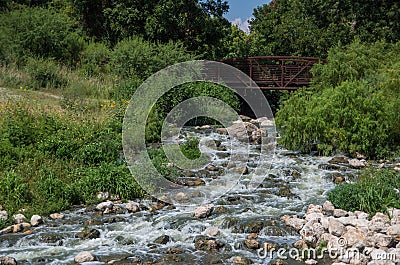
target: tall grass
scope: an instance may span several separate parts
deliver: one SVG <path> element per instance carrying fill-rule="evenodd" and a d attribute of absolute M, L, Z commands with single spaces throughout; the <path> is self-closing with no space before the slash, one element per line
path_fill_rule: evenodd
<path fill-rule="evenodd" d="M 72 205 L 93 202 L 96 194 L 101 191 L 107 191 L 118 196 L 122 199 L 132 199 L 143 195 L 141 188 L 137 185 L 121 158 L 122 145 L 121 140 L 121 128 L 119 119 L 113 110 L 101 108 L 92 113 L 84 115 L 76 115 L 78 110 L 60 109 L 52 109 L 42 106 L 33 105 L 28 101 L 18 100 L 4 102 L 0 104 L 0 167 L 0 203 L 11 215 L 24 207 L 28 214 L 46 214 L 68 208 Z M 93 113 L 103 113 L 99 117 Z"/>
<path fill-rule="evenodd" d="M 395 208 L 400 208 L 400 174 L 394 170 L 384 169 L 369 169 L 361 172 L 357 182 L 350 184 L 341 184 L 339 185 L 328 193 L 328 199 L 337 207 L 349 211 L 353 211 L 357 210 L 364 211 L 372 215 L 378 212 L 388 212 L 388 208 L 394 207 Z"/>

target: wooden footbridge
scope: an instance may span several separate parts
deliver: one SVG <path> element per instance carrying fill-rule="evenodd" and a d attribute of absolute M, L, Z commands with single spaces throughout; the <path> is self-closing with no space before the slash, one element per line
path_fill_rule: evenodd
<path fill-rule="evenodd" d="M 324 61 L 324 59 L 308 57 L 282 56 L 258 56 L 260 57 L 237 58 L 224 60 L 221 62 L 228 64 L 237 68 L 246 74 L 263 90 L 295 90 L 309 85 L 312 75 L 310 71 L 313 65 Z M 226 85 L 243 85 L 244 88 L 252 88 L 251 82 L 248 80 L 241 80 L 244 79 L 233 76 L 226 80 Z"/>

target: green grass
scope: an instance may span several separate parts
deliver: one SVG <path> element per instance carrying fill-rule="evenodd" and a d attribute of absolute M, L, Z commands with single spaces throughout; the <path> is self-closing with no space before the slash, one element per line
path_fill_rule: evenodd
<path fill-rule="evenodd" d="M 192 160 L 200 158 L 201 154 L 200 150 L 199 149 L 199 142 L 200 142 L 199 138 L 195 137 L 188 137 L 186 140 L 186 141 L 180 148 L 182 152 L 186 157 L 187 158 Z"/>
<path fill-rule="evenodd" d="M 90 107 L 83 105 L 83 109 L 73 109 L 69 107 L 62 107 L 57 97 L 43 92 L 3 89 L 0 102 L 0 184 L 2 188 L 0 194 L 0 203 L 6 209 L 10 216 L 22 209 L 26 210 L 26 215 L 39 214 L 44 215 L 66 209 L 73 205 L 91 203 L 95 201 L 95 195 L 101 191 L 107 191 L 127 200 L 143 196 L 143 191 L 134 180 L 121 157 L 122 148 L 121 133 L 120 109 L 124 109 L 126 103 L 100 104 L 93 104 L 93 101 L 87 101 Z"/>
<path fill-rule="evenodd" d="M 393 207 L 396 208 L 400 208 L 400 174 L 394 170 L 388 169 L 368 169 L 361 172 L 357 182 L 350 184 L 340 184 L 328 193 L 328 199 L 338 208 L 349 211 L 353 211 L 358 210 L 366 212 L 373 215 L 377 212 L 382 212 L 387 213 L 389 208 Z"/>

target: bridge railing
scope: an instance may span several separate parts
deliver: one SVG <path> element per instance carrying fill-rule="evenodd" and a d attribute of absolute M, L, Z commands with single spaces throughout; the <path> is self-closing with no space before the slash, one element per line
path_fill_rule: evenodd
<path fill-rule="evenodd" d="M 294 90 L 304 86 L 308 86 L 312 77 L 311 70 L 312 66 L 320 62 L 324 62 L 325 61 L 319 58 L 307 57 L 281 56 L 258 56 L 260 57 L 236 58 L 224 60 L 222 62 L 233 66 L 239 69 L 248 75 L 253 80 L 254 80 L 261 89 L 282 90 Z M 242 82 L 244 87 L 249 88 L 248 84 L 252 83 L 244 80 L 237 80 L 237 82 Z M 233 81 L 235 77 L 231 77 Z"/>

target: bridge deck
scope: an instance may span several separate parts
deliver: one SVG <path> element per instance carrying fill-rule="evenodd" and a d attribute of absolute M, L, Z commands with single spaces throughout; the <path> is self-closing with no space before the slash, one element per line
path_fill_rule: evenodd
<path fill-rule="evenodd" d="M 324 62 L 325 61 L 319 58 L 287 56 L 258 56 L 260 57 L 236 58 L 221 61 L 237 68 L 247 74 L 261 89 L 272 90 L 295 90 L 301 87 L 309 85 L 312 77 L 310 70 L 312 66 L 320 62 Z M 252 88 L 251 81 L 249 80 L 240 80 L 233 76 L 226 81 L 227 85 L 232 84 L 238 85 L 242 83 L 244 88 Z"/>

